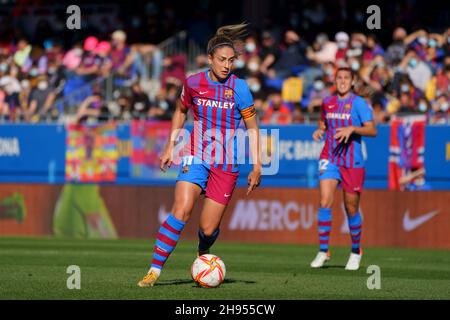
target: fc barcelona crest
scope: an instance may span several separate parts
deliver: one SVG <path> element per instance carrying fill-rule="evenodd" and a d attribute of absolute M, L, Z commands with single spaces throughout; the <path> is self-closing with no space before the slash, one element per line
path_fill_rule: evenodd
<path fill-rule="evenodd" d="M 189 166 L 185 165 L 187 166 L 183 166 L 182 168 L 182 172 L 183 174 L 188 172 L 189 168 Z"/>
<path fill-rule="evenodd" d="M 230 89 L 228 89 L 224 91 L 224 96 L 226 99 L 230 99 L 233 98 L 233 91 Z"/>
<path fill-rule="evenodd" d="M 351 105 L 349 104 L 345 104 L 344 109 L 347 110 L 351 109 Z"/>

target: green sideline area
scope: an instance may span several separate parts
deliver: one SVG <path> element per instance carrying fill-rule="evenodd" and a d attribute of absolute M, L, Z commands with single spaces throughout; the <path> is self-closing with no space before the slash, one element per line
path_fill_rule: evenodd
<path fill-rule="evenodd" d="M 49 238 L 0 238 L 0 299 L 219 299 L 414 299 L 450 299 L 450 250 L 429 250 L 365 248 L 361 270 L 354 272 L 343 270 L 349 254 L 349 248 L 332 248 L 332 257 L 326 268 L 316 270 L 308 267 L 318 248 L 314 246 L 226 243 L 218 241 L 212 253 L 220 256 L 225 262 L 227 270 L 225 282 L 216 289 L 206 289 L 195 286 L 190 276 L 190 267 L 196 255 L 196 243 L 192 241 L 181 241 L 167 263 L 159 282 L 153 288 L 139 288 L 136 284 L 146 272 L 151 258 L 152 240 L 64 240 Z M 81 290 L 68 290 L 67 285 L 67 267 L 74 264 L 81 268 Z M 381 271 L 381 289 L 369 290 L 367 286 L 368 275 L 367 268 L 371 265 L 378 265 Z"/>

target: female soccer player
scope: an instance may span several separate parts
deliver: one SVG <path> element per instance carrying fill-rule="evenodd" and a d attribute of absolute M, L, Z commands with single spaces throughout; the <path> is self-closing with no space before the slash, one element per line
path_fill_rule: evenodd
<path fill-rule="evenodd" d="M 259 131 L 252 96 L 246 83 L 231 73 L 233 63 L 238 54 L 237 48 L 241 43 L 241 38 L 245 33 L 246 23 L 220 27 L 208 44 L 207 51 L 210 69 L 190 76 L 185 81 L 181 95 L 181 101 L 178 105 L 172 120 L 172 127 L 169 141 L 161 158 L 161 170 L 165 171 L 165 166 L 171 166 L 177 132 L 183 127 L 189 109 L 193 112 L 194 125 L 187 148 L 187 155 L 183 157 L 175 188 L 175 198 L 171 213 L 161 226 L 158 233 L 150 269 L 138 285 L 142 287 L 153 286 L 159 277 L 164 264 L 176 245 L 183 228 L 190 217 L 194 205 L 201 194 L 206 194 L 204 204 L 200 217 L 198 255 L 207 253 L 219 235 L 219 226 L 234 189 L 239 172 L 236 131 L 242 118 L 249 133 L 250 150 L 254 164 L 248 178 L 248 186 L 247 195 L 260 184 L 261 174 L 261 163 L 259 157 Z"/>
<path fill-rule="evenodd" d="M 336 72 L 335 81 L 337 93 L 324 99 L 322 106 L 322 118 L 319 122 L 319 127 L 313 134 L 314 140 L 319 141 L 325 136 L 325 144 L 320 156 L 319 165 L 320 195 L 320 206 L 318 214 L 318 229 L 320 245 L 319 253 L 311 263 L 312 268 L 322 267 L 326 261 L 330 259 L 328 244 L 331 227 L 331 207 L 333 203 L 335 191 L 339 183 L 341 183 L 346 211 L 350 230 L 352 245 L 351 253 L 345 269 L 350 270 L 358 270 L 363 252 L 360 247 L 362 223 L 359 207 L 360 196 L 363 187 L 365 171 L 361 143 L 361 136 L 377 136 L 377 131 L 373 118 L 373 112 L 362 97 L 356 95 L 352 90 L 354 82 L 354 76 L 351 68 L 339 68 Z"/>

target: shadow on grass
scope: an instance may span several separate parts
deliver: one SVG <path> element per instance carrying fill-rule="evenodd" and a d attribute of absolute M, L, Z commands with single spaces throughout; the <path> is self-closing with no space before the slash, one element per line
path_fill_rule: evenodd
<path fill-rule="evenodd" d="M 344 269 L 345 267 L 345 265 L 325 265 L 320 268 L 319 269 Z"/>
<path fill-rule="evenodd" d="M 169 280 L 161 281 L 156 283 L 155 286 L 177 285 L 189 284 L 193 284 L 193 287 L 201 287 L 194 284 L 193 280 L 187 279 L 176 279 L 174 280 Z M 253 281 L 238 280 L 232 279 L 225 279 L 222 284 L 231 284 L 235 283 L 246 284 L 254 284 L 257 282 Z"/>

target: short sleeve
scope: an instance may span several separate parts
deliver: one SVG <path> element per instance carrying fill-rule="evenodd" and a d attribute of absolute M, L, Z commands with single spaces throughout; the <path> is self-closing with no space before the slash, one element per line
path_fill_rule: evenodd
<path fill-rule="evenodd" d="M 364 99 L 360 98 L 355 102 L 357 102 L 355 106 L 357 114 L 362 123 L 366 122 L 374 120 L 373 119 L 373 110 L 367 103 Z"/>
<path fill-rule="evenodd" d="M 182 92 L 181 91 L 180 99 L 182 103 L 186 108 L 190 108 L 192 104 L 192 99 L 191 97 L 189 88 L 186 80 L 185 80 L 183 85 Z"/>
<path fill-rule="evenodd" d="M 254 105 L 254 103 L 252 95 L 249 89 L 247 84 L 244 80 L 240 80 L 239 83 L 237 93 L 239 98 L 239 102 L 237 106 L 238 110 L 242 111 Z"/>

